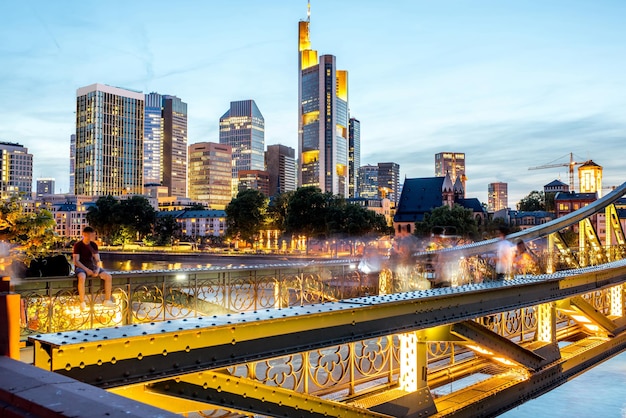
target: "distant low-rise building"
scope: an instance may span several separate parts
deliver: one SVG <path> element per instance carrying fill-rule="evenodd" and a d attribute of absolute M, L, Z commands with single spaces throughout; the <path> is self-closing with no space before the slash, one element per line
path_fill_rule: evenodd
<path fill-rule="evenodd" d="M 451 207 L 456 204 L 472 210 L 474 217 L 480 225 L 486 219 L 486 213 L 478 198 L 463 198 L 464 193 L 459 182 L 453 185 L 449 173 L 444 177 L 438 177 L 405 179 L 400 198 L 393 221 L 394 230 L 396 235 L 406 235 L 414 233 L 415 222 L 423 221 L 425 214 L 436 208 L 446 205 Z"/>
<path fill-rule="evenodd" d="M 181 227 L 181 234 L 187 238 L 194 239 L 201 237 L 216 236 L 216 237 L 223 236 L 226 230 L 226 212 L 223 210 L 176 210 L 174 211 L 165 211 L 157 213 L 157 217 L 161 217 L 172 216 Z"/>

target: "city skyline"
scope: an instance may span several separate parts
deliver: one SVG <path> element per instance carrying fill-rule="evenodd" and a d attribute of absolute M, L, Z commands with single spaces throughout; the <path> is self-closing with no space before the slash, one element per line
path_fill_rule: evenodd
<path fill-rule="evenodd" d="M 626 4 L 606 1 L 596 4 L 565 2 L 506 4 L 495 2 L 399 2 L 391 9 L 369 1 L 333 3 L 327 0 L 313 0 L 311 7 L 311 42 L 320 54 L 336 55 L 338 68 L 350 70 L 350 114 L 361 121 L 361 165 L 393 160 L 401 166 L 400 179 L 434 176 L 433 155 L 448 150 L 467 154 L 467 195 L 487 202 L 487 183 L 508 182 L 510 207 L 527 194 L 558 178 L 567 182 L 567 169 L 528 171 L 529 167 L 557 161 L 566 163 L 571 151 L 578 162 L 590 159 L 603 167 L 604 186 L 620 185 L 626 178 L 618 151 L 626 134 L 624 66 L 626 32 L 620 23 Z M 230 101 L 252 99 L 262 108 L 266 123 L 266 145 L 279 143 L 297 149 L 297 22 L 306 18 L 306 1 L 234 2 L 218 5 L 183 2 L 175 9 L 114 1 L 105 5 L 70 2 L 58 5 L 38 1 L 0 5 L 1 34 L 10 42 L 3 43 L 0 106 L 0 140 L 22 144 L 34 156 L 33 178 L 55 177 L 58 191 L 69 192 L 69 136 L 75 132 L 75 89 L 97 82 L 143 92 L 162 91 L 182 98 L 190 105 L 188 144 L 219 140 L 218 118 Z"/>

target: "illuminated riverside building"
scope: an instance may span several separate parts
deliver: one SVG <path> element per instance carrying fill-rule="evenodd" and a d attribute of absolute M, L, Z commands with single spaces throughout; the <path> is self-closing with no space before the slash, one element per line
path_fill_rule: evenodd
<path fill-rule="evenodd" d="M 508 207 L 508 184 L 503 182 L 488 183 L 488 210 L 491 212 L 495 212 Z"/>
<path fill-rule="evenodd" d="M 219 144 L 211 142 L 202 142 L 189 145 L 189 195 L 190 199 L 204 202 L 212 209 L 224 209 L 232 199 L 232 148 L 226 144 Z"/>
<path fill-rule="evenodd" d="M 295 149 L 284 145 L 276 144 L 274 145 L 269 145 L 265 154 L 265 158 L 266 170 L 269 174 L 269 196 L 274 196 L 283 193 L 296 190 L 296 172 Z"/>
<path fill-rule="evenodd" d="M 465 153 L 446 152 L 443 152 L 435 154 L 435 177 L 445 177 L 448 172 L 453 183 L 460 182 L 459 186 L 464 190 L 466 189 Z"/>
<path fill-rule="evenodd" d="M 358 179 L 360 164 L 360 121 L 354 118 L 349 118 L 349 145 L 348 160 L 349 168 L 348 166 L 349 182 L 349 197 L 353 198 L 358 196 Z"/>
<path fill-rule="evenodd" d="M 77 89 L 76 124 L 75 174 L 74 194 L 79 195 L 98 196 L 132 194 L 143 194 L 143 186 L 144 93 L 133 91 L 101 84 L 94 84 Z"/>
<path fill-rule="evenodd" d="M 220 144 L 228 144 L 232 149 L 232 157 L 233 161 L 231 178 L 232 182 L 233 197 L 237 192 L 238 171 L 243 170 L 265 170 L 265 162 L 264 119 L 254 100 L 232 101 L 229 109 L 220 119 L 220 127 L 219 140 Z"/>
<path fill-rule="evenodd" d="M 169 196 L 186 197 L 187 193 L 187 104 L 177 97 L 155 93 L 145 94 L 144 147 L 144 184 L 149 185 L 155 184 L 167 187 Z"/>
<path fill-rule="evenodd" d="M 69 192 L 73 194 L 75 187 L 75 158 L 76 138 L 76 134 L 70 134 L 70 167 L 69 174 Z"/>
<path fill-rule="evenodd" d="M 298 183 L 302 186 L 317 186 L 323 191 L 347 197 L 349 193 L 348 143 L 348 72 L 337 69 L 335 56 L 331 55 L 321 55 L 318 60 L 317 51 L 312 49 L 309 35 L 310 13 L 307 20 L 299 22 L 298 64 L 299 98 L 298 134 L 299 158 Z"/>
<path fill-rule="evenodd" d="M 28 153 L 28 149 L 20 144 L 8 142 L 0 142 L 0 198 L 5 199 L 11 197 L 23 196 L 27 199 L 31 197 L 32 187 L 33 155 Z"/>

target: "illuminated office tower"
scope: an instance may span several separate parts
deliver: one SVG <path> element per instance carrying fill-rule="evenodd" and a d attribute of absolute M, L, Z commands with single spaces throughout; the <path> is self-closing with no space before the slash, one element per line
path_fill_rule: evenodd
<path fill-rule="evenodd" d="M 397 203 L 400 195 L 399 190 L 399 174 L 400 169 L 399 164 L 391 162 L 386 162 L 382 163 L 378 163 L 378 198 L 388 198 L 393 204 Z"/>
<path fill-rule="evenodd" d="M 269 145 L 265 154 L 266 170 L 269 174 L 269 196 L 274 196 L 283 193 L 296 190 L 296 172 L 295 149 L 284 145 L 276 144 L 274 145 Z"/>
<path fill-rule="evenodd" d="M 32 187 L 33 155 L 28 153 L 28 149 L 20 144 L 8 142 L 0 142 L 0 198 L 4 199 L 12 197 L 23 197 L 27 199 L 31 199 Z"/>
<path fill-rule="evenodd" d="M 79 195 L 98 196 L 132 194 L 143 194 L 144 93 L 101 84 L 93 84 L 77 89 L 76 124 L 75 178 L 74 194 Z"/>
<path fill-rule="evenodd" d="M 70 167 L 69 176 L 69 193 L 74 193 L 75 177 L 75 159 L 76 139 L 76 135 L 71 133 L 70 138 Z"/>
<path fill-rule="evenodd" d="M 321 55 L 318 60 L 317 51 L 312 49 L 309 34 L 310 12 L 306 21 L 299 21 L 299 62 L 298 79 L 299 83 L 298 120 L 298 152 L 299 158 L 298 183 L 302 186 L 317 186 L 323 191 L 347 197 L 349 193 L 348 150 L 348 72 L 337 69 L 335 56 L 331 55 Z"/>
<path fill-rule="evenodd" d="M 378 165 L 366 165 L 359 167 L 358 173 L 358 197 L 365 198 L 369 198 L 373 199 L 378 197 Z"/>
<path fill-rule="evenodd" d="M 186 197 L 187 193 L 187 104 L 177 97 L 155 93 L 145 94 L 144 147 L 144 184 L 149 185 L 157 184 L 167 187 L 169 196 Z"/>
<path fill-rule="evenodd" d="M 144 185 L 161 185 L 163 178 L 163 129 L 162 106 L 162 95 L 153 92 L 145 95 L 144 126 L 144 156 L 143 160 L 144 168 Z"/>
<path fill-rule="evenodd" d="M 495 212 L 499 210 L 504 209 L 508 207 L 508 184 L 503 182 L 488 183 L 488 211 Z"/>
<path fill-rule="evenodd" d="M 230 202 L 232 198 L 232 149 L 229 145 L 210 142 L 202 142 L 189 145 L 189 199 L 206 202 L 211 209 L 224 209 Z"/>
<path fill-rule="evenodd" d="M 360 121 L 354 118 L 349 118 L 349 142 L 348 163 L 349 165 L 348 169 L 349 179 L 349 197 L 353 198 L 358 196 L 358 170 L 360 166 Z"/>
<path fill-rule="evenodd" d="M 226 144 L 232 147 L 233 160 L 232 173 L 232 183 L 233 196 L 237 195 L 238 187 L 238 172 L 241 170 L 258 170 L 263 171 L 265 167 L 264 119 L 254 100 L 244 100 L 242 101 L 235 101 L 230 103 L 230 108 L 220 119 L 220 127 L 219 140 L 220 144 Z"/>
<path fill-rule="evenodd" d="M 442 152 L 435 154 L 435 177 L 445 177 L 447 173 L 449 173 L 452 183 L 456 184 L 458 178 L 463 188 L 463 198 L 465 192 L 466 186 L 465 153 Z"/>

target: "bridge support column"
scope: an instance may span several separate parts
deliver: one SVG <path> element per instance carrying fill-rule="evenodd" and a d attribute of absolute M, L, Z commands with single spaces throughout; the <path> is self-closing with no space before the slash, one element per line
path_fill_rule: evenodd
<path fill-rule="evenodd" d="M 19 337 L 20 335 L 20 295 L 11 291 L 10 277 L 0 277 L 0 355 L 9 357 L 15 360 L 20 360 L 20 355 Z"/>
<path fill-rule="evenodd" d="M 550 302 L 538 305 L 537 306 L 537 341 L 549 343 L 556 343 L 556 307 L 554 302 Z"/>
<path fill-rule="evenodd" d="M 624 292 L 624 285 L 620 284 L 612 287 L 609 289 L 610 293 L 610 315 L 613 316 L 622 317 L 625 315 Z"/>
<path fill-rule="evenodd" d="M 431 416 L 436 413 L 437 409 L 428 386 L 428 339 L 425 330 L 399 334 L 400 348 L 399 359 L 400 365 L 399 388 L 391 395 L 392 399 L 387 402 L 374 406 L 370 410 L 392 416 L 414 418 Z"/>

